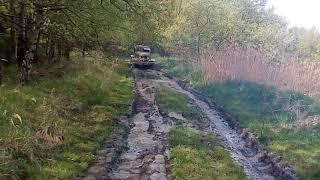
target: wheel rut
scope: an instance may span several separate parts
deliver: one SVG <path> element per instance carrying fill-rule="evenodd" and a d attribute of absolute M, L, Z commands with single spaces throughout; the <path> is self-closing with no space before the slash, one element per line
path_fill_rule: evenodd
<path fill-rule="evenodd" d="M 162 116 L 156 103 L 155 98 L 155 92 L 157 87 L 161 85 L 166 86 L 176 91 L 186 95 L 198 108 L 208 121 L 209 127 L 208 129 L 217 136 L 221 143 L 229 152 L 235 163 L 241 166 L 249 179 L 257 180 L 290 179 L 298 179 L 295 173 L 290 166 L 282 162 L 280 158 L 267 151 L 265 147 L 258 142 L 251 133 L 244 129 L 230 123 L 230 117 L 224 116 L 221 109 L 217 108 L 207 99 L 191 89 L 180 85 L 176 80 L 167 77 L 165 73 L 161 71 L 151 70 L 144 70 L 134 69 L 133 72 L 135 80 L 135 100 L 131 111 L 126 117 L 121 119 L 122 123 L 127 125 L 127 128 L 109 139 L 98 153 L 97 163 L 89 169 L 88 175 L 82 179 L 99 179 L 122 180 L 162 180 L 171 179 L 168 170 L 168 148 L 167 139 L 169 131 L 172 126 L 172 122 Z"/>
<path fill-rule="evenodd" d="M 200 93 L 187 86 L 184 82 L 178 84 L 179 80 L 173 80 L 169 75 L 169 77 L 163 72 L 154 72 L 158 74 L 159 79 L 155 81 L 187 96 L 195 103 L 207 118 L 211 131 L 217 136 L 221 143 L 229 152 L 235 163 L 241 166 L 249 179 L 256 180 L 274 180 L 272 179 L 285 180 L 298 179 L 298 177 L 291 166 L 283 162 L 280 157 L 268 152 L 264 145 L 260 144 L 253 134 L 240 126 L 238 121 L 234 120 L 230 115 L 226 114 L 222 108 L 217 108 L 217 105 L 211 102 L 209 98 L 204 96 Z"/>
<path fill-rule="evenodd" d="M 122 179 L 157 180 L 167 180 L 166 161 L 165 153 L 167 148 L 166 139 L 170 129 L 170 125 L 164 122 L 163 118 L 160 113 L 155 101 L 155 92 L 156 88 L 154 87 L 152 82 L 145 77 L 143 71 L 136 69 L 134 70 L 135 82 L 135 90 L 136 97 L 133 109 L 133 116 L 131 121 L 132 127 L 130 130 L 127 140 L 127 149 L 120 157 L 117 165 L 111 171 L 108 176 L 109 179 L 118 180 Z"/>

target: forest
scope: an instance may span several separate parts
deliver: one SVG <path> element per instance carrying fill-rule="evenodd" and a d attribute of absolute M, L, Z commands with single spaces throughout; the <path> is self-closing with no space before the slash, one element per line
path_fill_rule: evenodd
<path fill-rule="evenodd" d="M 125 112 L 135 97 L 132 93 L 135 80 L 125 60 L 129 58 L 135 45 L 141 44 L 150 46 L 159 65 L 164 67 L 171 75 L 182 79 L 223 106 L 273 152 L 280 155 L 292 165 L 301 179 L 315 179 L 320 178 L 319 132 L 320 128 L 320 83 L 318 79 L 320 72 L 320 31 L 315 27 L 310 29 L 290 26 L 285 18 L 277 15 L 272 7 L 267 6 L 268 0 L 0 0 L 0 178 L 17 179 L 68 179 L 83 175 L 94 158 L 94 153 L 114 130 L 122 128 L 116 119 Z M 170 135 L 173 142 L 179 144 L 174 134 L 189 133 L 176 128 Z M 171 104 L 162 103 L 161 98 L 169 98 L 159 94 L 160 107 L 167 108 Z M 243 178 L 239 169 L 235 168 L 237 173 Z M 185 100 L 171 101 L 178 104 Z M 224 154 L 218 147 L 217 152 Z M 180 149 L 174 149 L 178 155 Z M 198 140 L 202 139 L 191 133 Z M 87 128 L 92 128 L 91 133 Z"/>
<path fill-rule="evenodd" d="M 126 54 L 128 48 L 137 43 L 152 44 L 158 51 L 176 54 L 182 56 L 190 57 L 189 53 L 195 55 L 194 59 L 209 59 L 201 56 L 208 55 L 210 51 L 238 51 L 251 51 L 277 62 L 281 61 L 296 62 L 316 60 L 319 56 L 320 40 L 320 35 L 316 28 L 308 29 L 295 27 L 289 28 L 284 18 L 275 14 L 272 8 L 266 8 L 266 0 L 231 0 L 181 1 L 177 0 L 167 1 L 103 1 L 92 0 L 88 1 L 37 1 L 1 0 L 1 58 L 12 63 L 16 63 L 19 69 L 20 78 L 22 82 L 28 81 L 32 72 L 32 64 L 52 63 L 61 57 L 67 58 L 73 47 L 80 49 L 84 52 L 93 49 L 101 48 L 107 51 L 113 50 L 109 53 Z"/>

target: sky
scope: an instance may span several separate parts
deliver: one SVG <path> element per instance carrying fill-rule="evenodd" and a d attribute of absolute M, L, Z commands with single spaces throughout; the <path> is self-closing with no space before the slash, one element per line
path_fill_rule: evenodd
<path fill-rule="evenodd" d="M 318 29 L 320 29 L 320 0 L 268 0 L 268 6 L 271 7 L 273 6 L 275 8 L 275 12 L 280 15 L 286 18 L 289 23 L 289 26 L 296 26 L 308 28 L 311 28 L 315 26 Z"/>

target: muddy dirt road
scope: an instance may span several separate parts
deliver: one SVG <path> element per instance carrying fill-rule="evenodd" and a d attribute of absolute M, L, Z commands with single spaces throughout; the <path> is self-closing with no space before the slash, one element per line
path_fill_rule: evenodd
<path fill-rule="evenodd" d="M 198 108 L 208 121 L 209 128 L 218 138 L 222 146 L 228 150 L 235 163 L 241 166 L 249 179 L 257 180 L 262 179 L 270 180 L 275 179 L 297 179 L 296 175 L 290 166 L 282 162 L 280 158 L 270 153 L 255 139 L 253 135 L 246 130 L 239 127 L 235 127 L 230 123 L 231 119 L 224 116 L 224 112 L 217 108 L 204 97 L 195 92 L 191 89 L 186 87 L 182 88 L 177 81 L 169 78 L 162 71 L 152 70 L 144 70 L 134 69 L 133 72 L 135 79 L 135 91 L 136 97 L 131 111 L 128 115 L 121 118 L 122 123 L 127 125 L 127 129 L 117 133 L 109 139 L 98 153 L 97 162 L 94 166 L 89 169 L 88 174 L 84 179 L 105 179 L 120 180 L 124 179 L 141 180 L 162 180 L 171 179 L 168 163 L 168 154 L 169 150 L 167 142 L 168 133 L 173 125 L 170 119 L 162 117 L 155 100 L 155 96 L 156 88 L 161 85 L 168 87 L 187 96 Z"/>

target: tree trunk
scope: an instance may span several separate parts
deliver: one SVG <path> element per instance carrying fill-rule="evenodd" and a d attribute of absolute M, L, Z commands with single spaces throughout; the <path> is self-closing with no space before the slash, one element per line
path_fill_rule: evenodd
<path fill-rule="evenodd" d="M 22 3 L 20 3 L 20 8 L 18 17 L 19 23 L 18 33 L 17 50 L 17 63 L 20 73 L 20 78 L 22 81 L 23 77 L 23 70 L 22 66 L 24 57 L 25 57 L 26 47 L 25 26 L 26 25 L 25 18 L 25 5 Z"/>
<path fill-rule="evenodd" d="M 70 55 L 71 49 L 68 44 L 64 49 L 63 55 L 66 60 L 69 60 L 70 59 Z"/>
<path fill-rule="evenodd" d="M 85 57 L 86 49 L 85 44 L 82 49 L 82 56 Z"/>
<path fill-rule="evenodd" d="M 202 36 L 201 31 L 199 28 L 198 22 L 197 24 L 198 29 L 197 38 L 197 45 L 196 49 L 197 47 L 196 51 L 197 49 L 196 61 L 199 62 L 200 60 L 201 46 L 201 34 Z"/>
<path fill-rule="evenodd" d="M 51 43 L 50 38 L 46 38 L 46 40 L 44 50 L 46 58 L 47 60 L 49 57 L 49 52 L 50 48 L 49 50 L 50 46 L 50 41 Z"/>
<path fill-rule="evenodd" d="M 30 80 L 30 76 L 32 69 L 32 64 L 34 61 L 36 51 L 37 47 L 38 37 L 40 34 L 41 29 L 44 23 L 44 14 L 43 10 L 37 8 L 34 16 L 30 16 L 33 25 L 32 26 L 29 32 L 29 28 L 28 30 L 28 34 L 27 50 L 25 56 L 23 60 L 22 66 L 23 72 L 23 76 L 22 78 L 23 82 L 27 82 Z"/>
<path fill-rule="evenodd" d="M 54 62 L 55 50 L 55 42 L 52 40 L 50 40 L 49 44 L 48 59 L 48 63 L 51 64 Z"/>
<path fill-rule="evenodd" d="M 36 45 L 34 59 L 34 63 L 40 64 L 39 51 L 38 53 L 39 49 L 39 46 L 41 38 L 41 32 L 40 30 L 36 41 Z"/>
<path fill-rule="evenodd" d="M 2 84 L 3 72 L 2 63 L 0 59 L 0 86 Z"/>
<path fill-rule="evenodd" d="M 59 43 L 61 42 L 57 43 L 57 53 L 58 57 L 57 61 L 60 62 L 61 60 L 62 57 L 63 59 L 63 52 L 61 43 Z"/>
<path fill-rule="evenodd" d="M 32 64 L 34 60 L 37 47 L 38 37 L 40 35 L 40 31 L 44 23 L 44 12 L 40 9 L 36 9 L 34 13 L 35 14 L 31 14 L 27 15 L 25 3 L 21 2 L 20 5 L 19 19 L 18 38 L 18 45 L 17 62 L 20 72 L 21 78 L 20 76 L 21 82 L 25 83 L 29 81 L 32 68 Z"/>
<path fill-rule="evenodd" d="M 15 0 L 10 0 L 9 7 L 9 12 L 11 16 L 10 33 L 10 57 L 7 57 L 8 60 L 14 60 L 14 62 L 17 58 L 17 47 L 16 30 L 16 26 L 14 22 L 16 22 L 16 17 L 15 4 L 16 4 Z"/>

